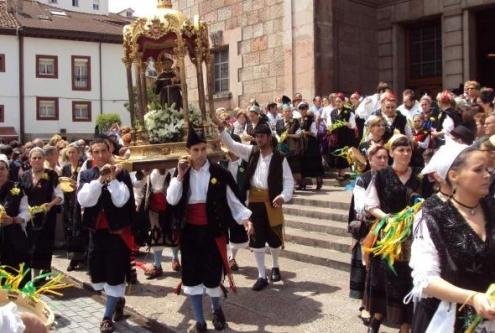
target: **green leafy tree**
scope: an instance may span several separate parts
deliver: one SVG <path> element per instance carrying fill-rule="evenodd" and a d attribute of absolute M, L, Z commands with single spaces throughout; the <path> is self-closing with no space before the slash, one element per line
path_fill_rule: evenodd
<path fill-rule="evenodd" d="M 97 116 L 96 123 L 98 130 L 99 133 L 105 133 L 111 128 L 112 124 L 116 123 L 121 124 L 121 119 L 118 113 L 104 113 Z"/>

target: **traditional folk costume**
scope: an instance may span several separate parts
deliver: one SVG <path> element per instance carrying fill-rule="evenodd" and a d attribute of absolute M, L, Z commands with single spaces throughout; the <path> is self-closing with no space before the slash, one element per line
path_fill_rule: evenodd
<path fill-rule="evenodd" d="M 172 247 L 173 255 L 173 267 L 177 272 L 180 268 L 177 256 L 178 248 L 178 234 L 172 230 L 171 215 L 170 210 L 167 206 L 166 197 L 166 191 L 171 179 L 172 175 L 170 171 L 161 171 L 157 169 L 153 169 L 148 178 L 146 186 L 146 192 L 144 210 L 148 213 L 149 223 L 147 242 L 148 247 L 153 251 L 154 257 L 153 269 L 145 271 L 145 275 L 150 279 L 160 276 L 164 273 L 161 266 L 162 252 L 165 247 Z"/>
<path fill-rule="evenodd" d="M 391 325 L 401 325 L 405 323 L 410 324 L 412 320 L 413 310 L 412 304 L 404 305 L 403 300 L 412 287 L 411 269 L 408 265 L 411 241 L 407 239 L 402 245 L 401 257 L 394 264 L 395 274 L 387 264 L 377 256 L 370 255 L 369 282 L 367 291 L 369 299 L 369 310 L 370 314 L 383 314 L 387 323 Z M 377 172 L 373 181 L 368 188 L 365 205 L 366 210 L 377 208 L 388 214 L 396 214 L 411 204 L 415 195 L 422 195 L 423 180 L 419 175 L 420 169 L 413 168 L 409 178 L 404 184 L 390 166 Z"/>
<path fill-rule="evenodd" d="M 363 304 L 366 304 L 367 298 L 365 294 L 366 268 L 363 264 L 363 257 L 361 247 L 361 240 L 368 234 L 373 218 L 370 214 L 366 212 L 364 208 L 366 197 L 366 190 L 370 183 L 374 174 L 370 169 L 357 178 L 353 191 L 349 213 L 348 223 L 349 221 L 348 229 L 354 240 L 354 245 L 352 251 L 350 281 L 350 297 L 357 299 L 364 299 Z"/>
<path fill-rule="evenodd" d="M 206 332 L 206 326 L 202 306 L 202 296 L 205 292 L 211 297 L 213 310 L 213 324 L 217 330 L 223 329 L 226 323 L 219 299 L 222 293 L 221 286 L 224 275 L 228 276 L 231 287 L 235 288 L 227 259 L 226 240 L 227 229 L 233 218 L 239 224 L 251 217 L 251 211 L 245 207 L 238 197 L 236 184 L 231 174 L 222 167 L 207 160 L 205 164 L 197 170 L 193 168 L 188 169 L 181 182 L 174 176 L 167 190 L 167 202 L 172 205 L 175 222 L 181 230 L 180 235 L 180 244 L 182 267 L 182 284 L 184 293 L 190 297 L 196 322 L 196 332 Z M 203 136 L 199 136 L 194 130 L 190 130 L 188 135 L 187 148 L 206 142 Z"/>
<path fill-rule="evenodd" d="M 280 272 L 278 262 L 278 257 L 283 244 L 283 212 L 281 207 L 273 208 L 273 200 L 281 194 L 285 203 L 291 200 L 294 187 L 294 180 L 288 162 L 279 151 L 275 150 L 269 155 L 262 157 L 259 147 L 238 143 L 233 140 L 225 131 L 221 133 L 221 141 L 228 149 L 241 158 L 248 161 L 246 178 L 249 186 L 248 207 L 253 212 L 252 219 L 255 234 L 250 240 L 250 246 L 255 255 L 259 274 L 258 279 L 252 289 L 260 290 L 268 286 L 264 262 L 266 243 L 270 248 L 273 260 L 273 268 L 271 274 L 272 281 L 280 281 Z M 269 127 L 265 125 L 257 127 L 257 134 L 263 134 L 272 135 Z"/>
<path fill-rule="evenodd" d="M 76 191 L 72 192 L 65 192 L 64 195 L 63 216 L 64 228 L 66 236 L 66 241 L 68 249 L 68 256 L 70 260 L 69 266 L 66 270 L 70 271 L 77 268 L 79 265 L 84 264 L 87 258 L 87 249 L 89 241 L 89 235 L 87 229 L 82 227 L 81 222 L 81 208 L 77 200 Z M 75 170 L 70 163 L 65 165 L 62 169 L 61 175 L 64 177 L 68 177 L 77 182 L 78 176 L 82 162 L 81 160 Z"/>
<path fill-rule="evenodd" d="M 395 134 L 396 130 L 400 133 L 407 136 L 408 138 L 412 138 L 412 131 L 405 116 L 398 112 L 396 113 L 395 117 L 391 118 L 386 115 L 380 110 L 375 112 L 375 115 L 384 117 L 385 123 L 385 132 L 383 138 L 386 143 L 394 134 Z"/>
<path fill-rule="evenodd" d="M 99 169 L 95 167 L 84 171 L 80 175 L 80 185 L 77 195 L 78 202 L 84 210 L 83 217 L 83 225 L 90 230 L 90 243 L 88 255 L 89 259 L 89 271 L 93 288 L 98 291 L 104 290 L 107 296 L 106 308 L 103 322 L 107 321 L 111 323 L 111 319 L 118 320 L 123 314 L 126 275 L 130 269 L 130 255 L 133 245 L 133 240 L 130 228 L 133 222 L 133 214 L 135 210 L 131 179 L 127 171 L 120 171 L 112 181 L 107 184 L 102 184 L 99 179 L 100 175 Z"/>
<path fill-rule="evenodd" d="M 28 199 L 19 184 L 8 180 L 4 185 L 0 187 L 0 204 L 5 210 L 6 216 L 22 218 L 25 223 L 14 223 L 0 227 L 0 265 L 5 265 L 19 270 L 20 263 L 24 263 L 28 268 L 30 264 L 29 245 L 25 228 L 27 223 L 30 219 L 28 208 Z M 0 156 L 0 161 L 3 161 Z"/>
<path fill-rule="evenodd" d="M 30 221 L 27 225 L 27 231 L 29 242 L 31 249 L 31 260 L 30 267 L 35 270 L 39 270 L 50 271 L 53 251 L 57 210 L 54 206 L 50 211 L 37 213 L 32 216 Z M 59 197 L 63 200 L 63 193 L 60 188 L 57 174 L 52 170 L 44 169 L 42 176 L 36 184 L 33 183 L 33 169 L 27 171 L 22 175 L 20 184 L 28 198 L 28 202 L 30 207 L 41 206 L 52 201 L 54 197 Z"/>
<path fill-rule="evenodd" d="M 330 116 L 333 125 L 339 122 L 343 122 L 348 123 L 350 127 L 346 126 L 343 126 L 335 128 L 330 135 L 330 144 L 333 151 L 341 149 L 345 147 L 350 147 L 356 145 L 356 134 L 355 130 L 356 126 L 354 114 L 351 109 L 345 107 L 341 110 L 337 109 L 332 110 Z M 336 155 L 334 162 L 337 169 L 345 169 L 349 167 L 349 164 L 345 158 Z"/>
<path fill-rule="evenodd" d="M 286 157 L 290 167 L 293 174 L 301 174 L 301 161 L 302 145 L 301 138 L 288 137 L 288 135 L 293 135 L 301 133 L 301 125 L 298 119 L 290 119 L 288 122 L 286 119 L 282 119 L 277 122 L 276 129 L 276 133 L 280 138 L 278 148 Z"/>
<path fill-rule="evenodd" d="M 232 220 L 228 228 L 228 238 L 230 250 L 229 265 L 232 271 L 237 271 L 239 268 L 236 260 L 236 256 L 239 249 L 248 248 L 248 236 L 244 227 Z M 236 181 L 240 201 L 245 203 L 247 198 L 246 183 L 247 162 L 239 158 L 234 160 L 230 159 L 220 161 L 220 165 L 229 171 Z M 241 139 L 238 135 L 230 134 L 234 141 L 241 142 Z"/>
<path fill-rule="evenodd" d="M 317 137 L 317 129 L 314 115 L 308 114 L 303 120 L 301 127 L 302 130 L 310 132 L 312 134 L 303 137 L 304 146 L 301 158 L 301 174 L 303 178 L 310 177 L 323 177 L 323 169 L 320 148 L 318 144 Z"/>
<path fill-rule="evenodd" d="M 413 268 L 414 286 L 413 295 L 420 299 L 415 311 L 413 326 L 413 333 L 434 332 L 440 332 L 451 333 L 464 332 L 472 322 L 476 313 L 473 307 L 467 305 L 459 312 L 460 305 L 451 303 L 433 298 L 423 298 L 422 291 L 430 282 L 439 277 L 458 287 L 476 291 L 484 293 L 495 280 L 495 267 L 492 262 L 495 255 L 495 203 L 491 199 L 480 201 L 486 221 L 486 241 L 482 241 L 465 220 L 451 201 L 436 206 L 423 213 L 421 222 L 423 225 L 420 232 L 416 234 L 414 250 L 411 264 Z M 495 328 L 495 321 L 485 321 L 477 328 L 476 332 L 493 332 Z"/>

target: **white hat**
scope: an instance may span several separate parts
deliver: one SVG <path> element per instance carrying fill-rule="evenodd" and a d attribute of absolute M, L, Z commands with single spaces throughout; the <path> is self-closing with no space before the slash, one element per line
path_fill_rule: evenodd
<path fill-rule="evenodd" d="M 8 157 L 4 154 L 0 154 L 0 161 L 5 163 L 7 168 L 9 168 L 10 163 Z"/>
<path fill-rule="evenodd" d="M 469 146 L 464 144 L 460 144 L 456 142 L 451 141 L 440 147 L 436 153 L 432 157 L 428 164 L 425 166 L 421 172 L 422 175 L 426 175 L 435 172 L 443 179 L 446 180 L 448 172 L 456 158 Z"/>

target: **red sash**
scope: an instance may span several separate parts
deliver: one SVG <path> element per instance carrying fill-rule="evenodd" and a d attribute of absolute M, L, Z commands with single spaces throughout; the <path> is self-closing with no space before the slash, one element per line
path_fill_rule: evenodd
<path fill-rule="evenodd" d="M 134 238 L 132 233 L 130 227 L 126 227 L 120 230 L 119 229 L 119 233 L 116 233 L 109 230 L 110 233 L 114 234 L 118 234 L 122 239 L 130 251 L 134 250 L 135 245 Z M 101 211 L 98 216 L 97 219 L 96 226 L 96 230 L 98 230 L 109 229 L 107 216 L 105 212 L 106 211 Z"/>
<path fill-rule="evenodd" d="M 155 212 L 160 213 L 165 211 L 166 207 L 166 201 L 165 196 L 163 192 L 157 192 L 159 193 L 154 193 L 151 195 L 150 202 L 150 209 Z"/>

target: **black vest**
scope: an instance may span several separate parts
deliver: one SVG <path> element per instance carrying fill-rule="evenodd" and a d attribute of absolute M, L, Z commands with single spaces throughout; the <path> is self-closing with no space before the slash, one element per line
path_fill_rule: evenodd
<path fill-rule="evenodd" d="M 276 197 L 282 193 L 283 187 L 283 162 L 284 156 L 277 150 L 273 150 L 273 154 L 272 158 L 270 162 L 268 176 L 268 188 L 270 201 L 273 201 Z M 260 149 L 255 145 L 249 158 L 246 175 L 246 179 L 250 181 L 246 185 L 250 185 L 251 179 L 255 172 L 260 155 Z M 248 190 L 249 188 L 245 189 Z"/>
<path fill-rule="evenodd" d="M 239 198 L 237 184 L 229 171 L 217 164 L 210 162 L 210 179 L 207 192 L 206 201 L 207 217 L 208 227 L 215 236 L 225 235 L 230 223 L 233 219 L 230 209 L 227 203 L 227 186 L 229 186 L 235 195 Z M 173 219 L 174 229 L 182 229 L 186 223 L 186 212 L 190 189 L 190 169 L 183 177 L 182 186 L 182 196 L 178 204 L 172 207 L 174 220 Z"/>
<path fill-rule="evenodd" d="M 102 188 L 101 194 L 95 206 L 91 207 L 85 207 L 83 215 L 83 225 L 90 229 L 95 229 L 98 216 L 102 210 L 105 211 L 108 223 L 109 230 L 114 231 L 130 226 L 133 223 L 135 211 L 135 206 L 132 183 L 129 175 L 127 171 L 124 170 L 117 174 L 116 179 L 125 183 L 130 193 L 129 199 L 123 207 L 115 207 L 112 201 L 110 193 L 105 184 Z M 80 188 L 82 188 L 84 184 L 99 178 L 99 168 L 92 168 L 81 172 L 80 183 Z"/>

